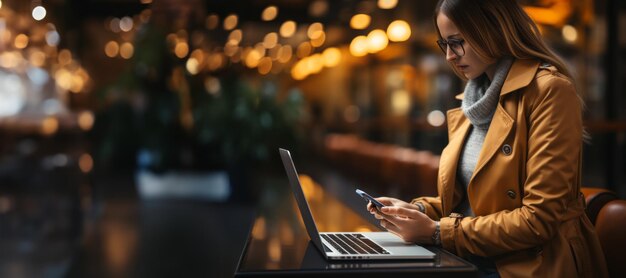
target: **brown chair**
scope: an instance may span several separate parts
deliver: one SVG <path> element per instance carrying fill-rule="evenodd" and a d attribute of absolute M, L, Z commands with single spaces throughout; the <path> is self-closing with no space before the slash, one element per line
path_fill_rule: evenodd
<path fill-rule="evenodd" d="M 626 277 L 626 263 L 624 260 L 624 250 L 626 250 L 626 200 L 614 200 L 605 204 L 598 213 L 595 225 L 595 229 L 598 236 L 604 252 L 610 277 Z"/>
<path fill-rule="evenodd" d="M 594 224 L 596 223 L 597 216 L 600 211 L 604 205 L 613 200 L 618 199 L 618 196 L 612 191 L 602 188 L 582 187 L 580 192 L 584 195 L 586 203 L 586 213 L 591 222 Z"/>

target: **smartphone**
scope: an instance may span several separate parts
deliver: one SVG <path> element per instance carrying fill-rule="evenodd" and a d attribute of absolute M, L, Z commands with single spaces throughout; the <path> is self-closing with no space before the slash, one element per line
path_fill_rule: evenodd
<path fill-rule="evenodd" d="M 365 192 L 359 189 L 356 189 L 356 193 L 366 200 L 366 201 L 371 202 L 380 213 L 382 213 L 380 210 L 384 205 Z"/>

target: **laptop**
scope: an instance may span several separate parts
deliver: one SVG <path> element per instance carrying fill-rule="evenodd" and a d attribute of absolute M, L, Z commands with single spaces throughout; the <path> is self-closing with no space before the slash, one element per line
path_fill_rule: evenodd
<path fill-rule="evenodd" d="M 397 236 L 389 232 L 318 232 L 315 222 L 302 189 L 296 169 L 289 151 L 284 149 L 279 149 L 280 155 L 296 200 L 301 215 L 307 231 L 315 247 L 324 255 L 327 260 L 365 260 L 388 259 L 433 259 L 435 254 L 421 246 L 414 244 L 405 242 Z"/>

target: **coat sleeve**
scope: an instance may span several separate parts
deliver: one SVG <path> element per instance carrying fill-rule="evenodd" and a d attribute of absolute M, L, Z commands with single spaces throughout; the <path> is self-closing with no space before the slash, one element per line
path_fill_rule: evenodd
<path fill-rule="evenodd" d="M 582 128 L 581 103 L 570 81 L 555 73 L 536 78 L 535 92 L 532 88 L 528 88 L 522 93 L 530 95 L 525 97 L 531 99 L 530 108 L 527 113 L 528 125 L 528 143 L 525 179 L 522 185 L 524 190 L 521 207 L 511 210 L 506 210 L 483 216 L 459 218 L 443 217 L 440 222 L 442 243 L 444 248 L 460 255 L 470 253 L 482 256 L 494 256 L 517 250 L 527 249 L 541 244 L 554 236 L 560 223 L 566 214 L 568 202 L 577 197 L 579 163 L 583 133 Z"/>
<path fill-rule="evenodd" d="M 421 197 L 413 199 L 411 202 L 413 204 L 419 203 L 423 205 L 425 209 L 424 213 L 428 215 L 431 219 L 435 220 L 439 220 L 441 217 L 443 213 L 442 212 L 442 208 L 441 199 L 438 195 L 437 197 Z"/>

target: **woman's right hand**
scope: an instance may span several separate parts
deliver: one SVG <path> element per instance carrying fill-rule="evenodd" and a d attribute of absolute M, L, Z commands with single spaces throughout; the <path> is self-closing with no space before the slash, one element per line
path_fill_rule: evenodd
<path fill-rule="evenodd" d="M 374 199 L 380 202 L 384 205 L 387 206 L 391 206 L 400 207 L 413 210 L 420 210 L 417 206 L 395 198 L 385 197 L 379 197 Z M 374 216 L 378 219 L 382 219 L 382 216 L 380 216 L 378 210 L 377 211 L 375 207 L 371 202 L 367 204 L 367 208 L 370 213 L 376 215 Z"/>

